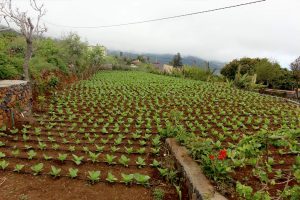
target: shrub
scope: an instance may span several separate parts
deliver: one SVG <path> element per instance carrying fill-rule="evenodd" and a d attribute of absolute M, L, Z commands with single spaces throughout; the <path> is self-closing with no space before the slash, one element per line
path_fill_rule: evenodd
<path fill-rule="evenodd" d="M 19 74 L 19 73 L 16 68 L 10 65 L 6 65 L 4 66 L 0 65 L 0 79 L 11 79 L 16 78 Z"/>

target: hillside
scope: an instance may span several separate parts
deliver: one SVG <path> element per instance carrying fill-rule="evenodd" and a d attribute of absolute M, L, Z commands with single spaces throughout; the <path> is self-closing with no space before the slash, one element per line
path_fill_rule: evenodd
<path fill-rule="evenodd" d="M 160 54 L 148 53 L 140 54 L 128 52 L 123 52 L 123 56 L 132 58 L 136 58 L 137 56 L 142 55 L 148 57 L 149 57 L 151 62 L 157 62 L 163 64 L 167 64 L 173 59 L 174 55 L 170 54 Z M 195 65 L 200 66 L 202 67 L 207 66 L 207 61 L 201 58 L 200 58 L 193 56 L 182 56 L 182 58 L 183 64 L 190 65 Z M 218 72 L 219 70 L 226 64 L 221 62 L 215 61 L 209 61 L 211 68 L 217 69 Z M 120 55 L 120 51 L 110 50 L 108 50 L 108 55 Z"/>

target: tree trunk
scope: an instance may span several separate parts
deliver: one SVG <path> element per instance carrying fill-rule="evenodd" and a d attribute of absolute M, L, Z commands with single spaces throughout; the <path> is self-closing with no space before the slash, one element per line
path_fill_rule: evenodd
<path fill-rule="evenodd" d="M 29 70 L 29 62 L 31 58 L 33 50 L 32 41 L 30 40 L 26 40 L 27 45 L 25 59 L 23 67 L 24 75 L 24 77 L 26 81 L 30 81 Z"/>
<path fill-rule="evenodd" d="M 298 100 L 299 96 L 299 82 L 297 80 L 296 85 L 296 97 Z"/>

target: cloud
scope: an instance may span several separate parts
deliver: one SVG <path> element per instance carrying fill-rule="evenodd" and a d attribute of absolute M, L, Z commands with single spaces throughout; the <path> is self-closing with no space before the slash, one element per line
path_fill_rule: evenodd
<path fill-rule="evenodd" d="M 268 0 L 263 3 L 237 8 L 183 18 L 130 26 L 101 29 L 74 29 L 55 26 L 48 24 L 49 36 L 59 36 L 63 33 L 75 31 L 91 43 L 101 43 L 109 48 L 125 51 L 161 53 L 173 53 L 180 52 L 185 55 L 194 55 L 210 60 L 218 60 L 227 62 L 234 58 L 246 56 L 255 57 L 268 57 L 277 60 L 285 67 L 300 55 L 300 28 L 299 24 L 300 14 L 298 10 L 300 4 L 299 0 L 284 1 L 280 0 Z M 43 0 L 48 11 L 45 21 L 57 24 L 72 26 L 91 26 L 117 24 L 122 23 L 170 16 L 248 2 L 249 0 L 154 0 L 112 0 L 108 1 L 98 0 Z M 26 0 L 16 0 L 16 4 L 25 7 Z"/>

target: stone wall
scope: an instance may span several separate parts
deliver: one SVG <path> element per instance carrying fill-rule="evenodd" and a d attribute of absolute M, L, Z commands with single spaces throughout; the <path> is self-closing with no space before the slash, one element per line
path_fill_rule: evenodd
<path fill-rule="evenodd" d="M 13 80 L 1 80 L 0 83 L 0 126 L 1 128 L 4 124 L 8 127 L 10 127 L 14 124 L 15 124 L 31 114 L 32 100 L 32 94 L 30 86 L 27 81 Z"/>

